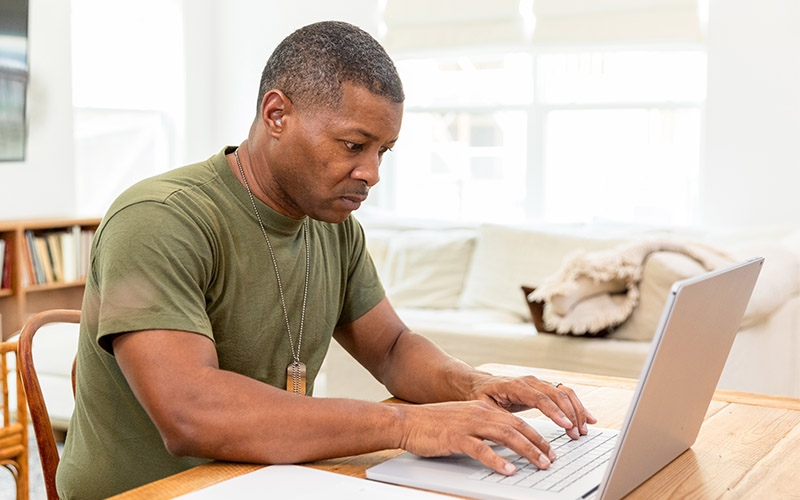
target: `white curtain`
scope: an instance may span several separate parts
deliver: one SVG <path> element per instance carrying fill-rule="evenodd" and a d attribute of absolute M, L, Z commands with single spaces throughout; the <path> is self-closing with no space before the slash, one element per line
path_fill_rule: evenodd
<path fill-rule="evenodd" d="M 704 14 L 707 2 L 703 0 L 411 0 L 386 0 L 383 16 L 385 27 L 384 44 L 390 52 L 413 51 L 434 48 L 474 47 L 497 44 L 512 45 L 536 45 L 585 43 L 700 43 L 704 37 Z"/>

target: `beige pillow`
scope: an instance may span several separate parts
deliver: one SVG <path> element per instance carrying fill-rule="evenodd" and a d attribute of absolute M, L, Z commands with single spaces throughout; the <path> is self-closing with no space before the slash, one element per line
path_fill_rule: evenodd
<path fill-rule="evenodd" d="M 380 271 L 388 297 L 395 307 L 448 309 L 457 307 L 475 244 L 475 235 L 474 231 L 454 230 L 435 231 L 434 230 L 400 231 L 389 243 L 383 267 Z"/>
<path fill-rule="evenodd" d="M 525 301 L 520 300 L 520 286 L 538 287 L 547 278 L 558 270 L 565 256 L 581 249 L 589 251 L 611 248 L 626 240 L 620 239 L 583 237 L 563 233 L 488 224 L 481 227 L 459 306 L 463 308 L 495 309 L 509 312 L 526 321 L 530 321 L 529 308 Z"/>
<path fill-rule="evenodd" d="M 629 319 L 611 334 L 612 338 L 635 340 L 651 340 L 659 321 L 670 290 L 674 282 L 704 273 L 705 269 L 696 261 L 682 254 L 667 252 L 655 252 L 646 262 L 640 285 L 640 301 Z M 728 250 L 736 259 L 743 260 L 758 256 L 765 256 L 765 262 L 742 321 L 741 328 L 746 328 L 765 320 L 776 310 L 797 292 L 797 277 L 800 272 L 800 263 L 796 255 L 787 249 L 778 245 L 761 242 L 736 245 Z"/>
<path fill-rule="evenodd" d="M 365 236 L 366 246 L 375 266 L 379 273 L 381 273 L 386 261 L 387 256 L 392 238 L 398 231 L 375 229 L 365 230 Z"/>
<path fill-rule="evenodd" d="M 661 317 L 667 299 L 673 284 L 677 281 L 691 277 L 706 272 L 705 268 L 697 261 L 683 254 L 674 252 L 653 252 L 646 261 L 642 273 L 642 278 L 639 285 L 640 294 L 639 303 L 633 310 L 631 316 L 611 333 L 610 337 L 617 339 L 648 341 L 652 339 Z"/>
<path fill-rule="evenodd" d="M 765 320 L 791 297 L 798 293 L 798 287 L 800 272 L 800 263 L 797 255 L 784 246 L 768 242 L 759 241 L 732 246 L 729 250 L 737 259 L 743 260 L 758 256 L 764 257 L 764 264 L 742 321 L 742 328 L 749 327 Z"/>

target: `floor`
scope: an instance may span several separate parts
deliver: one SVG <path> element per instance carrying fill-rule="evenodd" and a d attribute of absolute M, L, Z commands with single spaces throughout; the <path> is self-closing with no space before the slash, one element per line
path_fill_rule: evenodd
<path fill-rule="evenodd" d="M 29 500 L 46 500 L 46 495 L 39 458 L 38 450 L 36 444 L 35 437 L 32 427 L 29 430 L 29 480 L 30 484 L 29 491 Z M 0 466 L 0 500 L 16 500 L 16 486 L 11 472 Z M 63 445 L 59 443 L 59 452 Z"/>

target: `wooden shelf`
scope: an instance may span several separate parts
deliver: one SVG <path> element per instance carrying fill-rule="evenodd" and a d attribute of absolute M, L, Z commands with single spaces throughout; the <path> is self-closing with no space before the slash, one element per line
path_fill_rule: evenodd
<path fill-rule="evenodd" d="M 82 288 L 85 284 L 85 279 L 77 281 L 59 282 L 37 285 L 29 285 L 24 288 L 25 293 L 30 293 L 45 292 L 51 290 L 76 287 L 80 287 Z"/>
<path fill-rule="evenodd" d="M 10 274 L 10 287 L 0 289 L 0 331 L 4 340 L 12 336 L 18 331 L 29 316 L 43 310 L 57 308 L 80 308 L 83 296 L 85 277 L 81 275 L 85 271 L 88 260 L 88 247 L 95 231 L 101 222 L 99 218 L 60 218 L 56 219 L 38 219 L 11 221 L 0 221 L 0 239 L 6 240 L 6 252 L 11 251 Z M 31 269 L 29 238 L 33 237 L 43 239 L 57 234 L 62 242 L 74 242 L 75 246 L 71 252 L 52 252 L 58 255 L 75 257 L 67 259 L 75 266 L 67 269 L 68 264 L 54 265 L 54 261 L 50 258 L 49 263 L 55 270 L 49 274 L 50 281 L 43 280 L 40 273 L 38 281 Z M 61 281 L 62 277 L 58 275 L 58 270 L 63 270 L 63 275 L 69 277 L 71 273 L 78 273 L 68 281 Z M 51 240 L 48 249 L 60 246 Z"/>

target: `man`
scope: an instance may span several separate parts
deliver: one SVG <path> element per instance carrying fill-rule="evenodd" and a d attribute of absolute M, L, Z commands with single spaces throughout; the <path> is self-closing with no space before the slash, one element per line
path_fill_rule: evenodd
<path fill-rule="evenodd" d="M 61 498 L 105 497 L 214 459 L 272 464 L 304 462 L 399 447 L 427 457 L 466 452 L 498 472 L 513 474 L 513 467 L 491 450 L 484 439 L 504 444 L 544 468 L 555 458 L 546 442 L 511 411 L 537 406 L 576 439 L 594 421 L 572 390 L 533 378 L 508 379 L 479 372 L 445 354 L 428 340 L 409 331 L 388 302 L 365 247 L 363 232 L 352 215 L 379 179 L 379 163 L 398 138 L 403 110 L 403 89 L 393 63 L 379 44 L 365 32 L 346 23 L 324 22 L 302 28 L 285 39 L 270 57 L 262 76 L 256 116 L 246 140 L 201 163 L 181 168 L 135 185 L 114 202 L 95 236 L 84 302 L 78 356 L 76 406 L 57 477 Z M 308 398 L 332 336 L 396 396 L 420 405 L 393 405 L 353 400 Z"/>

